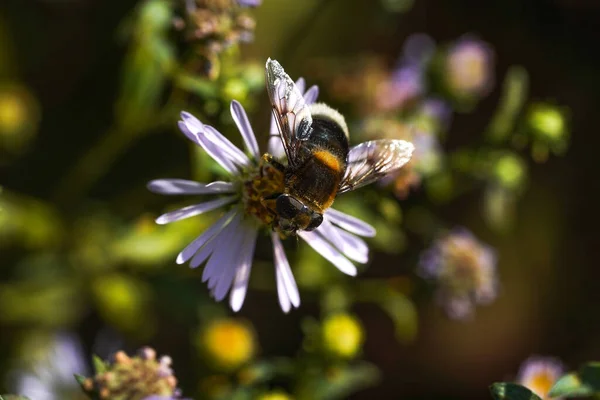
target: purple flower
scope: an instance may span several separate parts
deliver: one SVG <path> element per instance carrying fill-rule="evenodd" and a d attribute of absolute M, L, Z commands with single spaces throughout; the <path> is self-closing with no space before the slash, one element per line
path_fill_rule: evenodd
<path fill-rule="evenodd" d="M 261 5 L 262 1 L 263 0 L 237 0 L 239 5 L 241 6 L 248 7 L 257 7 Z"/>
<path fill-rule="evenodd" d="M 468 231 L 464 229 L 454 229 L 449 233 L 437 240 L 432 247 L 422 254 L 417 271 L 419 275 L 427 279 L 435 280 L 437 285 L 437 299 L 450 317 L 457 319 L 466 319 L 473 315 L 475 304 L 488 304 L 496 298 L 498 289 L 495 252 L 489 247 L 480 242 Z"/>
<path fill-rule="evenodd" d="M 550 399 L 549 392 L 552 387 L 556 382 L 565 372 L 564 367 L 560 360 L 552 357 L 545 357 L 533 356 L 523 362 L 517 377 L 517 382 L 526 387 L 532 391 L 544 400 Z M 553 399 L 562 399 L 554 397 Z"/>
<path fill-rule="evenodd" d="M 494 53 L 491 47 L 486 43 L 478 39 L 467 36 L 457 41 L 448 51 L 446 58 L 445 78 L 448 88 L 455 96 L 463 98 L 482 97 L 488 94 L 493 87 L 494 79 Z"/>
<path fill-rule="evenodd" d="M 45 355 L 43 359 L 36 363 L 31 370 L 23 370 L 16 373 L 16 382 L 14 391 L 33 400 L 61 400 L 67 398 L 85 398 L 81 389 L 74 378 L 74 374 L 84 375 L 88 373 L 84 355 L 80 342 L 73 334 L 61 333 L 55 336 L 49 350 Z"/>
<path fill-rule="evenodd" d="M 297 286 L 278 234 L 270 230 L 269 222 L 270 214 L 266 212 L 260 201 L 263 185 L 270 185 L 268 178 L 261 175 L 260 162 L 261 156 L 254 133 L 244 109 L 238 101 L 232 101 L 231 106 L 232 116 L 244 140 L 245 152 L 235 146 L 213 127 L 203 124 L 188 112 L 182 112 L 179 128 L 192 141 L 203 148 L 229 175 L 229 182 L 219 181 L 206 184 L 182 179 L 163 179 L 151 181 L 147 186 L 153 192 L 170 195 L 212 195 L 213 199 L 162 215 L 155 221 L 160 224 L 166 224 L 218 209 L 226 209 L 218 221 L 180 252 L 177 258 L 178 265 L 189 261 L 191 267 L 195 268 L 207 262 L 201 278 L 206 281 L 213 297 L 220 302 L 229 293 L 230 307 L 235 311 L 240 310 L 245 298 L 259 229 L 268 228 L 272 240 L 277 288 L 280 305 L 284 313 L 301 304 Z M 368 259 L 368 245 L 358 236 L 373 237 L 376 230 L 369 224 L 334 209 L 325 211 L 323 223 L 313 232 L 301 231 L 297 234 L 343 273 L 353 276 L 358 272 L 351 260 L 364 264 Z M 281 159 L 284 155 L 283 147 L 273 122 L 271 128 L 272 137 L 269 142 L 269 153 Z M 303 96 L 309 105 L 317 99 L 318 88 L 314 85 Z M 303 92 L 305 84 L 302 79 L 296 83 Z"/>
<path fill-rule="evenodd" d="M 376 89 L 376 100 L 378 108 L 384 111 L 392 111 L 403 107 L 420 96 L 424 92 L 423 73 L 421 66 L 416 64 L 407 64 L 392 72 L 391 76 L 386 80 L 380 83 Z"/>

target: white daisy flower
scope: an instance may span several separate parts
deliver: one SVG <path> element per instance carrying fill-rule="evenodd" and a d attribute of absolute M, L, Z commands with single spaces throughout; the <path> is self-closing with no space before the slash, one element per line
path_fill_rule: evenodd
<path fill-rule="evenodd" d="M 200 146 L 220 165 L 226 170 L 230 178 L 228 182 L 219 181 L 206 184 L 193 181 L 177 179 L 160 179 L 149 182 L 148 187 L 152 192 L 169 195 L 212 195 L 212 199 L 165 214 L 156 219 L 157 224 L 166 224 L 218 209 L 226 211 L 212 226 L 180 252 L 177 258 L 178 265 L 190 261 L 190 267 L 195 268 L 206 262 L 202 278 L 207 283 L 212 295 L 218 301 L 223 300 L 229 292 L 230 307 L 236 312 L 241 309 L 246 295 L 256 241 L 260 228 L 267 228 L 270 232 L 273 248 L 277 288 L 280 305 L 284 313 L 300 305 L 300 295 L 280 238 L 279 234 L 271 229 L 273 217 L 260 201 L 276 190 L 269 168 L 262 163 L 257 141 L 242 104 L 234 100 L 231 104 L 231 114 L 243 138 L 245 152 L 235 146 L 213 127 L 204 124 L 187 112 L 182 112 L 179 127 L 188 138 Z M 297 231 L 298 235 L 342 272 L 353 277 L 358 273 L 356 267 L 351 261 L 366 263 L 368 259 L 368 245 L 358 236 L 369 237 L 375 236 L 375 229 L 370 225 L 354 217 L 333 209 L 329 209 L 324 213 L 322 224 L 313 231 Z M 268 146 L 268 152 L 277 158 L 285 161 L 284 149 L 274 119 L 271 124 L 271 136 Z M 306 104 L 314 103 L 318 95 L 318 89 L 315 85 L 304 93 L 305 81 L 301 79 L 295 84 L 303 94 Z"/>

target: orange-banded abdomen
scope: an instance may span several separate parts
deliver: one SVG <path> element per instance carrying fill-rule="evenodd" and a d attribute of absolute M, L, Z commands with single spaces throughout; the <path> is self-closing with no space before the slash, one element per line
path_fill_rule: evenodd
<path fill-rule="evenodd" d="M 307 205 L 312 205 L 317 211 L 321 212 L 330 207 L 336 196 L 341 181 L 345 173 L 349 146 L 347 136 L 341 127 L 330 119 L 313 118 L 312 130 L 309 136 L 304 142 L 297 161 L 297 165 L 286 172 L 286 189 L 288 193 L 301 200 Z"/>

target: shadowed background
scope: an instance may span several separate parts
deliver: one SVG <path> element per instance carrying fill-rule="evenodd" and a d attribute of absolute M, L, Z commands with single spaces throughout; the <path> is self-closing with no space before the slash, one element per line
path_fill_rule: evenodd
<path fill-rule="evenodd" d="M 316 72 L 319 60 L 342 58 L 348 63 L 359 55 L 376 54 L 393 66 L 408 35 L 424 31 L 439 43 L 455 40 L 465 33 L 473 33 L 494 47 L 497 79 L 494 89 L 472 112 L 454 114 L 443 148 L 447 150 L 478 144 L 499 100 L 501 81 L 510 65 L 519 64 L 529 71 L 530 99 L 562 104 L 570 109 L 571 146 L 563 157 L 551 157 L 544 163 L 529 162 L 528 186 L 517 204 L 515 224 L 507 233 L 497 234 L 486 227 L 481 214 L 481 193 L 474 190 L 443 204 L 431 203 L 419 189 L 400 203 L 400 207 L 422 204 L 435 208 L 435 216 L 449 226 L 466 226 L 497 251 L 501 287 L 497 301 L 479 309 L 473 321 L 461 322 L 447 318 L 437 307 L 427 286 L 413 275 L 419 252 L 428 244 L 409 232 L 403 241 L 407 249 L 401 256 L 374 251 L 371 266 L 356 279 L 398 276 L 412 278 L 406 293 L 415 301 L 418 317 L 418 333 L 412 343 L 398 343 L 390 318 L 376 305 L 360 304 L 352 307 L 365 329 L 364 358 L 381 368 L 381 382 L 354 394 L 350 398 L 487 398 L 487 386 L 495 381 L 513 379 L 523 359 L 532 354 L 554 355 L 571 368 L 600 356 L 596 257 L 598 182 L 595 152 L 599 144 L 595 121 L 600 90 L 598 53 L 600 6 L 592 1 L 503 1 L 415 0 L 411 9 L 394 13 L 376 1 L 266 1 L 253 12 L 257 24 L 254 41 L 241 47 L 242 57 L 262 64 L 267 57 L 277 58 L 292 77 L 302 76 L 321 87 L 321 99 L 343 108 L 328 91 L 325 78 Z M 158 216 L 168 202 L 146 191 L 144 182 L 163 176 L 190 178 L 189 150 L 173 129 L 177 117 L 151 129 L 152 134 L 129 137 L 131 144 L 103 160 L 102 165 L 93 162 L 69 179 L 81 156 L 95 146 L 117 146 L 102 139 L 111 128 L 128 44 L 122 39 L 123 21 L 136 6 L 136 1 L 108 2 L 89 0 L 39 1 L 7 0 L 0 7 L 1 57 L 14 57 L 2 73 L 27 87 L 37 101 L 39 127 L 27 150 L 0 160 L 0 185 L 6 190 L 50 203 L 63 218 L 59 231 L 66 231 L 85 215 L 99 215 L 98 236 L 117 217 L 121 232 L 143 215 Z M 70 327 L 80 334 L 86 353 L 98 352 L 98 335 L 108 328 L 118 345 L 104 349 L 107 355 L 118 348 L 135 349 L 147 343 L 174 358 L 174 367 L 185 394 L 199 389 L 194 372 L 198 364 L 190 348 L 199 310 L 207 291 L 197 272 L 174 264 L 174 256 L 143 270 L 126 260 L 121 267 L 151 293 L 140 310 L 152 314 L 152 321 L 123 329 L 118 320 L 102 311 L 102 299 L 40 324 L 37 313 L 58 312 L 33 306 L 0 319 L 0 370 L 8 375 L 22 334 L 43 326 L 43 330 Z M 255 325 L 261 356 L 294 356 L 302 342 L 301 322 L 306 316 L 319 316 L 318 297 L 302 291 L 303 305 L 288 316 L 279 310 L 271 279 L 252 287 L 240 315 Z M 10 242 L 2 235 L 0 270 L 4 288 L 0 303 L 5 313 L 13 307 L 7 284 L 29 274 L 47 282 L 57 278 L 68 292 L 70 271 L 57 273 L 22 264 L 25 254 L 44 253 L 43 249 Z M 266 141 L 268 106 L 264 89 L 252 94 L 256 103 L 249 113 L 262 148 Z M 102 275 L 106 237 L 87 237 L 99 261 L 91 275 Z M 266 263 L 257 265 L 253 273 L 263 277 L 271 274 L 268 245 L 260 243 L 256 255 Z M 60 247 L 79 247 L 71 236 Z M 7 381 L 0 383 L 3 392 L 9 390 Z"/>

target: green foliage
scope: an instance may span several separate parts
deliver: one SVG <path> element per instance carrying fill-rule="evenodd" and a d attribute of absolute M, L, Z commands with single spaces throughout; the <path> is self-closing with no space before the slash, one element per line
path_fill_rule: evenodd
<path fill-rule="evenodd" d="M 540 397 L 535 394 L 530 390 L 520 385 L 513 383 L 495 383 L 490 386 L 490 390 L 492 397 L 496 400 L 541 400 Z"/>
<path fill-rule="evenodd" d="M 589 397 L 593 395 L 600 395 L 600 362 L 591 362 L 582 366 L 579 371 L 570 373 L 560 378 L 554 385 L 550 391 L 550 395 L 553 397 L 563 396 L 570 397 Z"/>

